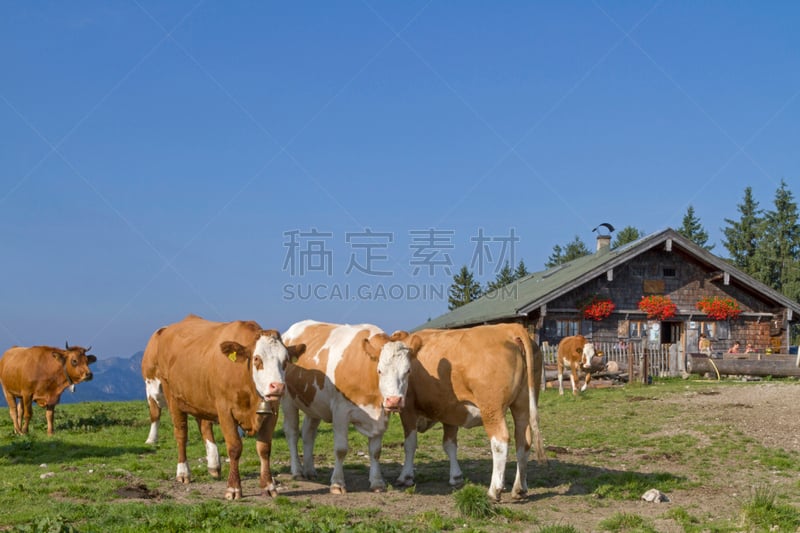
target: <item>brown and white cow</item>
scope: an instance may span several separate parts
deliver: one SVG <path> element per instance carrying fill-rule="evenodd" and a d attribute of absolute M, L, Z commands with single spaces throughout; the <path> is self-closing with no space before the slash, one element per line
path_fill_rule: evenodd
<path fill-rule="evenodd" d="M 571 382 L 573 395 L 578 395 L 578 390 L 577 384 L 579 368 L 582 367 L 585 371 L 585 382 L 580 390 L 585 391 L 591 379 L 591 375 L 589 371 L 592 359 L 596 354 L 594 345 L 581 335 L 577 335 L 563 338 L 558 345 L 557 356 L 557 368 L 558 376 L 559 394 L 563 396 L 563 374 L 565 366 L 569 366 L 571 370 L 570 378 Z"/>
<path fill-rule="evenodd" d="M 390 413 L 403 410 L 412 358 L 419 346 L 418 338 L 412 337 L 405 342 L 393 341 L 377 326 L 367 324 L 357 325 L 338 325 L 306 320 L 293 325 L 282 335 L 288 346 L 305 345 L 305 353 L 286 371 L 287 395 L 283 397 L 284 427 L 291 456 L 291 470 L 293 477 L 311 479 L 316 477 L 313 452 L 315 437 L 321 420 L 332 423 L 334 435 L 334 467 L 331 479 L 331 493 L 345 494 L 344 460 L 348 451 L 348 430 L 350 424 L 369 439 L 370 472 L 369 477 L 371 491 L 383 491 L 386 487 L 379 464 L 383 436 L 388 426 Z M 299 410 L 305 414 L 302 430 L 303 446 L 303 462 L 301 466 L 298 450 Z"/>
<path fill-rule="evenodd" d="M 11 347 L 0 359 L 0 379 L 16 434 L 27 434 L 34 401 L 46 409 L 47 431 L 48 435 L 54 435 L 54 408 L 60 401 L 62 392 L 69 387 L 73 391 L 75 384 L 93 379 L 93 375 L 88 365 L 97 361 L 96 356 L 85 354 L 92 348 L 70 347 L 67 342 L 64 350 L 46 346 L 22 347 Z"/>
<path fill-rule="evenodd" d="M 191 314 L 180 322 L 161 328 L 152 335 L 144 352 L 142 368 L 150 410 L 151 428 L 147 442 L 156 443 L 161 409 L 168 405 L 173 422 L 178 451 L 177 480 L 188 484 L 191 476 L 186 456 L 187 415 L 192 415 L 199 421 L 206 447 L 209 473 L 219 478 L 220 466 L 219 453 L 213 438 L 212 423 L 218 422 L 223 433 L 230 463 L 230 469 L 225 496 L 228 500 L 241 498 L 242 494 L 239 466 L 242 444 L 238 426 L 251 435 L 256 434 L 256 448 L 261 461 L 260 486 L 264 495 L 277 496 L 277 491 L 270 469 L 271 442 L 278 415 L 279 400 L 285 389 L 284 373 L 290 354 L 276 331 L 263 329 L 254 321 L 212 322 Z"/>
<path fill-rule="evenodd" d="M 524 327 L 518 324 L 496 324 L 453 330 L 426 329 L 416 332 L 422 343 L 412 367 L 405 407 L 401 413 L 405 437 L 405 462 L 397 483 L 401 485 L 414 485 L 414 457 L 417 446 L 417 432 L 424 432 L 438 422 L 443 424 L 443 448 L 450 461 L 450 485 L 457 486 L 464 481 L 457 459 L 457 434 L 459 427 L 470 428 L 482 424 L 490 440 L 493 463 L 492 476 L 488 494 L 497 501 L 504 488 L 504 477 L 508 451 L 509 433 L 505 418 L 506 412 L 510 409 L 513 416 L 517 464 L 517 473 L 512 492 L 512 497 L 521 498 L 527 491 L 527 464 L 531 443 L 535 446 L 537 460 L 546 460 L 538 422 L 538 400 L 543 368 L 543 356 L 538 346 L 532 341 Z M 395 333 L 392 338 L 404 338 Z"/>

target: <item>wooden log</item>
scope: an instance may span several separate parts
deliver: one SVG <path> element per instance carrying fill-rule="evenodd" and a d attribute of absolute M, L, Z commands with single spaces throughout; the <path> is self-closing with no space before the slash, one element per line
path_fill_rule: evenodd
<path fill-rule="evenodd" d="M 703 374 L 707 373 L 714 374 L 718 371 L 720 375 L 737 375 L 787 377 L 800 377 L 800 370 L 792 360 L 784 358 L 760 359 L 711 359 L 706 356 L 691 354 L 688 364 L 688 372 L 695 374 Z"/>

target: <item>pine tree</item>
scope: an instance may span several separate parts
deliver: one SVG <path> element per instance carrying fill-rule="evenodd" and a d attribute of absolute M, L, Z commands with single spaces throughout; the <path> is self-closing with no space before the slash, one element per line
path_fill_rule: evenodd
<path fill-rule="evenodd" d="M 508 261 L 506 262 L 493 281 L 488 282 L 486 292 L 501 288 L 511 283 L 516 279 Z"/>
<path fill-rule="evenodd" d="M 476 299 L 481 295 L 481 289 L 480 285 L 475 279 L 472 272 L 464 265 L 457 274 L 453 276 L 453 284 L 449 287 L 448 309 L 452 310 Z"/>
<path fill-rule="evenodd" d="M 782 180 L 779 188 L 776 192 L 774 202 L 774 210 L 767 211 L 764 216 L 763 231 L 754 255 L 753 268 L 753 276 L 792 299 L 800 299 L 800 227 L 797 206 L 792 194 L 787 188 L 786 182 Z"/>
<path fill-rule="evenodd" d="M 708 233 L 703 227 L 699 218 L 695 216 L 695 211 L 692 205 L 689 205 L 683 219 L 681 228 L 677 229 L 679 233 L 696 244 L 708 251 L 713 249 L 715 245 L 707 245 L 708 237 Z"/>
<path fill-rule="evenodd" d="M 520 261 L 516 268 L 514 272 L 514 280 L 520 279 L 526 276 L 530 273 L 527 269 L 525 265 L 523 260 Z"/>
<path fill-rule="evenodd" d="M 617 235 L 611 245 L 612 248 L 616 248 L 624 245 L 639 239 L 644 235 L 640 230 L 632 226 L 627 226 L 619 231 Z"/>
<path fill-rule="evenodd" d="M 737 206 L 741 218 L 737 221 L 725 218 L 724 220 L 728 227 L 722 229 L 725 237 L 723 244 L 728 251 L 733 265 L 745 272 L 752 275 L 754 271 L 753 261 L 762 231 L 763 218 L 762 211 L 752 195 L 752 187 L 745 187 L 743 202 Z"/>
<path fill-rule="evenodd" d="M 585 243 L 576 235 L 573 240 L 563 248 L 559 245 L 555 245 L 553 248 L 553 252 L 545 264 L 545 267 L 550 268 L 573 260 L 591 253 Z"/>

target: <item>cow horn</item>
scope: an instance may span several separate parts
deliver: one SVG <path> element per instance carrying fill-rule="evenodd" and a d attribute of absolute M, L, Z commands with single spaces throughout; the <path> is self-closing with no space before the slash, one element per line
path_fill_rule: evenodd
<path fill-rule="evenodd" d="M 65 349 L 67 350 L 71 349 L 70 348 L 68 344 L 68 341 L 65 341 Z"/>
<path fill-rule="evenodd" d="M 85 352 L 87 352 L 91 351 L 92 347 L 91 344 L 89 347 L 85 349 Z"/>

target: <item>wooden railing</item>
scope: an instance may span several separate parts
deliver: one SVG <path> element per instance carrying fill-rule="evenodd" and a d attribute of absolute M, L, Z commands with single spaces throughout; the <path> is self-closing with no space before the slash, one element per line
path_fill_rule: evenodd
<path fill-rule="evenodd" d="M 675 376 L 679 375 L 681 369 L 678 361 L 677 346 L 669 344 L 657 344 L 631 343 L 624 347 L 616 343 L 594 342 L 596 351 L 602 352 L 607 362 L 614 361 L 618 364 L 620 371 L 627 372 L 629 368 L 629 361 L 633 362 L 635 372 L 641 375 L 641 369 L 646 357 L 647 367 L 647 375 L 656 377 Z M 551 345 L 542 346 L 545 364 L 556 365 L 557 346 Z"/>

